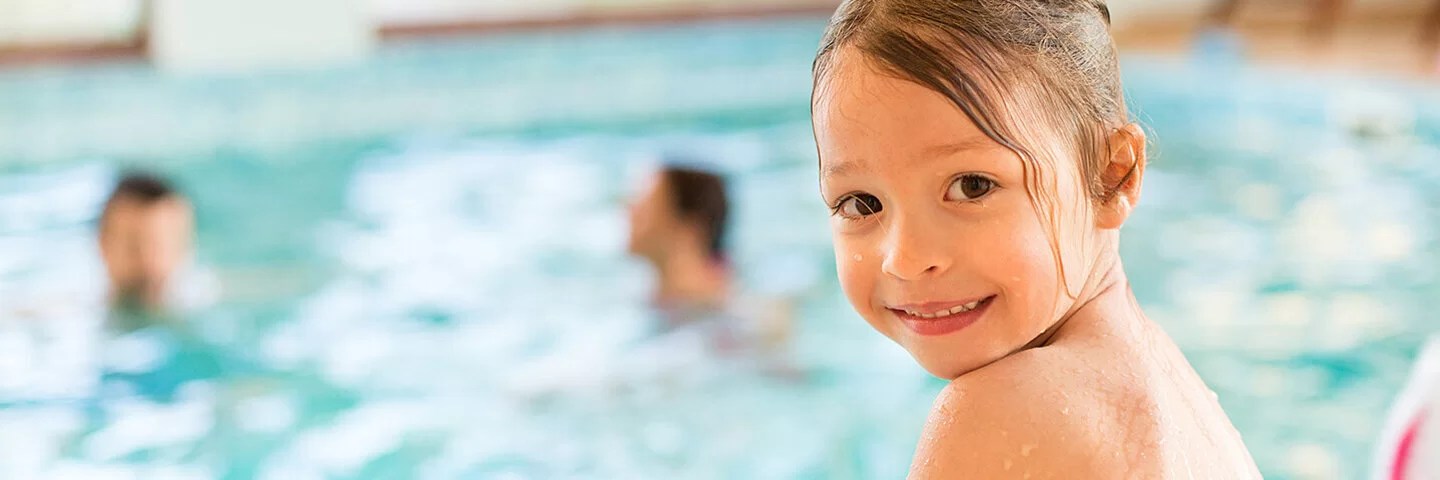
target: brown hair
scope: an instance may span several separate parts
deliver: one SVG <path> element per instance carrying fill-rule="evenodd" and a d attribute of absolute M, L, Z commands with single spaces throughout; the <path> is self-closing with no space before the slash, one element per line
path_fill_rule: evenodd
<path fill-rule="evenodd" d="M 726 252 L 724 243 L 728 219 L 728 198 L 725 181 L 720 175 L 707 171 L 671 165 L 664 168 L 662 172 L 665 185 L 669 190 L 673 209 L 682 220 L 693 223 L 702 229 L 707 239 L 707 247 L 712 258 L 721 261 L 726 260 Z"/>
<path fill-rule="evenodd" d="M 181 195 L 166 180 L 158 176 L 141 172 L 129 172 L 124 174 L 106 201 L 99 222 L 102 233 L 105 229 L 105 219 L 111 215 L 116 205 L 122 201 L 134 201 L 143 206 L 148 206 Z"/>
<path fill-rule="evenodd" d="M 826 31 L 813 66 L 816 91 L 820 92 L 841 47 L 853 47 L 882 69 L 945 95 L 987 136 L 1018 154 L 1033 172 L 1035 157 L 1016 137 L 1021 133 L 1013 118 L 1016 98 L 1025 97 L 1049 111 L 1043 121 L 1070 140 L 1087 193 L 1096 201 L 1109 195 L 1100 178 L 1107 151 L 1106 140 L 1113 130 L 1128 123 L 1115 47 L 1108 31 L 1110 14 L 1103 0 L 847 0 L 837 9 Z M 1027 182 L 1034 198 L 1038 175 L 1027 172 Z"/>

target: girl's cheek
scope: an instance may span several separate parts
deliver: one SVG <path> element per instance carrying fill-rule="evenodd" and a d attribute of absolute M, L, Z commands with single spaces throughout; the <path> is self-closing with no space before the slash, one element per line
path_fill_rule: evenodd
<path fill-rule="evenodd" d="M 863 315 L 872 307 L 871 302 L 875 295 L 876 277 L 879 273 L 879 264 L 880 258 L 866 243 L 853 240 L 836 239 L 836 263 L 842 290 L 855 308 L 855 310 Z"/>
<path fill-rule="evenodd" d="M 834 242 L 837 269 L 842 286 L 848 293 L 856 282 L 856 277 L 860 269 L 860 264 L 864 259 L 864 254 L 854 249 L 852 243 L 837 235 Z"/>

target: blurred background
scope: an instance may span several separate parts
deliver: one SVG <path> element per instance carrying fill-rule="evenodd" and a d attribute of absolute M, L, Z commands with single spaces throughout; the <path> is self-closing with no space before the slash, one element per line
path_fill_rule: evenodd
<path fill-rule="evenodd" d="M 905 471 L 933 397 L 944 386 L 856 316 L 839 291 L 809 121 L 810 63 L 834 0 L 0 0 L 0 478 L 895 478 Z M 1220 399 L 1268 479 L 1367 479 L 1383 421 L 1426 336 L 1436 331 L 1437 209 L 1440 204 L 1440 43 L 1428 27 L 1438 2 L 1427 0 L 1280 1 L 1111 0 L 1131 109 L 1155 139 L 1144 203 L 1127 227 L 1122 253 L 1145 311 L 1170 333 Z M 741 306 L 723 308 L 746 348 L 717 347 L 717 329 L 664 328 L 675 316 L 651 293 L 663 279 L 634 245 L 634 208 L 656 168 L 678 158 L 725 175 L 730 204 L 724 271 Z M 194 224 L 172 231 L 194 240 L 187 256 L 168 286 L 178 299 L 161 310 L 113 308 L 115 268 L 98 241 L 117 181 L 136 169 L 162 177 Z M 163 229 L 138 226 L 116 253 L 159 263 L 141 245 Z"/>

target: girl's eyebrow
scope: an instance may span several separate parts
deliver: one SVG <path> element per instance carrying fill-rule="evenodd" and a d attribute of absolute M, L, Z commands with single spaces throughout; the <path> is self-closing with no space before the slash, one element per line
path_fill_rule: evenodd
<path fill-rule="evenodd" d="M 978 134 L 967 137 L 955 142 L 927 147 L 923 151 L 923 158 L 930 159 L 943 158 L 963 152 L 992 150 L 999 147 L 993 140 L 983 135 Z M 840 161 L 826 164 L 821 168 L 821 179 L 860 173 L 865 170 L 865 162 Z"/>
<path fill-rule="evenodd" d="M 842 162 L 831 163 L 824 166 L 821 173 L 821 178 L 827 178 L 839 176 L 849 175 L 863 170 L 863 166 L 855 162 L 847 161 L 840 161 Z"/>
<path fill-rule="evenodd" d="M 967 151 L 984 150 L 991 149 L 995 147 L 992 140 L 982 135 L 975 135 L 960 140 L 956 142 L 928 147 L 923 151 L 927 158 L 943 157 L 948 156 Z"/>

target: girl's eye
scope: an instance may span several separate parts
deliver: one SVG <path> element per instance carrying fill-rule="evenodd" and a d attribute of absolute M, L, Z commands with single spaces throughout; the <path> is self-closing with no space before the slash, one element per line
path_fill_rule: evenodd
<path fill-rule="evenodd" d="M 883 206 L 878 198 L 872 195 L 866 194 L 851 194 L 842 199 L 840 203 L 835 207 L 835 211 L 845 217 L 857 218 L 872 215 L 883 211 Z"/>
<path fill-rule="evenodd" d="M 994 181 L 987 177 L 977 174 L 966 174 L 955 179 L 948 188 L 946 195 L 946 200 L 951 201 L 969 201 L 981 198 L 993 191 L 997 185 Z"/>

